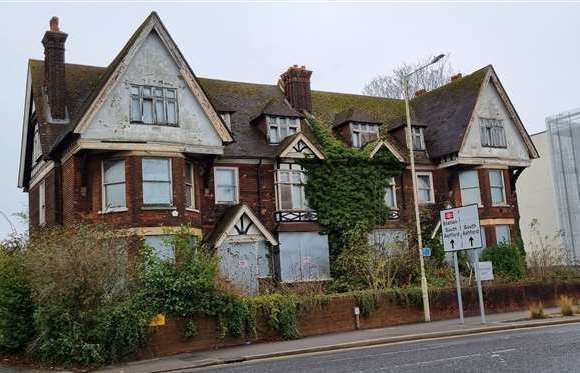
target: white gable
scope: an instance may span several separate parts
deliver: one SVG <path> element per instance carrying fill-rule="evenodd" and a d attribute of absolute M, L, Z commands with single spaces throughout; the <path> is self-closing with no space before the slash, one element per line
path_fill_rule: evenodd
<path fill-rule="evenodd" d="M 129 61 L 129 65 L 115 81 L 108 95 L 96 113 L 81 133 L 82 139 L 124 141 L 143 141 L 157 143 L 168 143 L 174 145 L 183 145 L 200 152 L 217 153 L 222 153 L 222 142 L 215 128 L 207 117 L 206 113 L 184 79 L 177 64 L 161 39 L 156 32 L 152 31 L 145 38 L 137 51 Z M 178 126 L 174 127 L 170 126 L 130 123 L 131 84 L 157 86 L 177 89 L 178 103 Z"/>
<path fill-rule="evenodd" d="M 308 139 L 303 133 L 298 133 L 295 137 L 280 153 L 280 157 L 285 158 L 313 158 L 324 159 L 323 155 Z"/>
<path fill-rule="evenodd" d="M 490 80 L 488 80 L 481 92 L 479 97 L 459 154 L 460 158 L 472 158 L 472 157 L 519 161 L 530 161 L 528 149 L 520 132 L 516 126 L 513 119 L 500 96 L 494 83 Z M 503 121 L 507 145 L 507 148 L 497 148 L 483 147 L 481 141 L 480 118 L 498 119 Z"/>

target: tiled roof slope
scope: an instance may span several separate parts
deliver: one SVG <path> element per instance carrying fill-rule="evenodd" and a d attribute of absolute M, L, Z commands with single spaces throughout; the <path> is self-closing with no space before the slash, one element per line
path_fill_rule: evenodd
<path fill-rule="evenodd" d="M 292 116 L 302 116 L 291 107 L 280 88 L 276 85 L 237 82 L 203 78 L 197 78 L 208 98 L 217 111 L 231 111 L 231 128 L 235 142 L 226 146 L 224 156 L 237 157 L 276 157 L 277 147 L 268 144 L 264 134 L 251 121 L 263 114 L 272 114 Z M 480 88 L 489 66 L 414 99 L 411 104 L 414 120 L 426 124 L 425 139 L 430 157 L 435 158 L 458 151 L 476 101 Z M 404 123 L 404 104 L 402 100 L 360 95 L 317 91 L 312 91 L 312 112 L 324 124 L 330 127 L 335 123 L 336 118 L 349 114 L 364 113 L 365 120 L 384 124 L 387 129 Z M 68 126 L 54 125 L 41 125 L 41 140 L 45 151 L 52 149 L 72 127 L 107 76 L 108 68 L 70 64 L 66 64 L 66 74 L 68 98 L 67 107 L 72 120 Z M 30 60 L 29 64 L 32 77 L 32 87 L 38 115 L 44 114 L 41 90 L 44 79 L 43 61 Z M 304 132 L 312 138 L 310 131 L 306 128 Z M 39 117 L 39 122 L 45 123 L 45 118 Z M 403 144 L 396 144 L 403 148 Z"/>
<path fill-rule="evenodd" d="M 72 64 L 65 64 L 65 73 L 67 96 L 67 110 L 72 123 L 76 121 L 82 112 L 83 104 L 91 94 L 95 90 L 103 75 L 105 68 L 100 67 Z M 52 124 L 47 124 L 47 121 L 42 93 L 42 87 L 44 80 L 44 61 L 30 59 L 29 66 L 31 77 L 32 96 L 36 109 L 36 113 L 39 125 L 39 130 L 42 149 L 44 154 L 47 154 L 52 148 L 57 140 L 63 135 L 72 129 L 72 125 Z"/>
<path fill-rule="evenodd" d="M 480 88 L 491 66 L 489 65 L 470 74 L 413 99 L 411 105 L 413 117 L 426 125 L 424 137 L 429 156 L 434 159 L 459 151 L 465 133 L 479 95 Z"/>

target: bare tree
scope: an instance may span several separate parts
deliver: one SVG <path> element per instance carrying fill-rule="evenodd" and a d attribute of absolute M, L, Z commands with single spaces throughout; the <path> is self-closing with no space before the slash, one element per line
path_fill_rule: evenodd
<path fill-rule="evenodd" d="M 433 56 L 429 56 L 411 64 L 404 63 L 393 69 L 392 73 L 388 75 L 378 75 L 363 87 L 363 94 L 372 96 L 376 96 L 400 99 L 404 97 L 403 92 L 403 80 L 404 76 L 412 72 L 419 67 L 425 65 L 433 60 Z M 428 67 L 417 73 L 412 75 L 409 81 L 409 94 L 411 95 L 415 92 L 422 89 L 429 91 L 439 87 L 449 82 L 450 78 L 454 73 L 447 56 L 437 63 Z"/>

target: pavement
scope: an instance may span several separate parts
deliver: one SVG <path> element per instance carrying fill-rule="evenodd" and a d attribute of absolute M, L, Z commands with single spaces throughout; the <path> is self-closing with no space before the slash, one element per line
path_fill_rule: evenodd
<path fill-rule="evenodd" d="M 257 372 L 280 373 L 296 372 L 323 373 L 329 372 L 336 373 L 376 373 L 380 372 L 405 373 L 426 372 L 424 373 L 475 372 L 479 373 L 530 372 L 580 372 L 580 323 L 529 328 L 515 329 L 499 332 L 475 334 L 465 336 L 440 338 L 400 343 L 353 348 L 327 352 L 303 354 L 286 357 L 263 359 L 204 368 L 188 369 L 179 373 L 201 373 L 253 373 Z"/>
<path fill-rule="evenodd" d="M 558 309 L 554 308 L 545 311 L 553 317 L 540 320 L 529 320 L 529 311 L 495 314 L 487 315 L 487 323 L 482 325 L 479 317 L 467 317 L 464 324 L 460 324 L 457 319 L 424 323 L 403 325 L 399 326 L 328 334 L 303 338 L 289 341 L 250 344 L 214 350 L 179 354 L 167 357 L 138 361 L 116 366 L 106 367 L 98 372 L 123 373 L 162 372 L 181 371 L 227 364 L 231 364 L 269 359 L 288 356 L 348 349 L 431 339 L 436 338 L 481 334 L 516 329 L 524 329 L 545 326 L 576 323 L 580 323 L 580 316 L 564 317 L 558 317 Z"/>

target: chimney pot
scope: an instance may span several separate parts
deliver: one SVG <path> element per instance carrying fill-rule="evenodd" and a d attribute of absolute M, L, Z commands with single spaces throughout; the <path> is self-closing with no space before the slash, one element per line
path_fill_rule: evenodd
<path fill-rule="evenodd" d="M 420 89 L 415 92 L 415 97 L 418 97 L 426 93 L 427 91 L 424 89 Z"/>
<path fill-rule="evenodd" d="M 59 27 L 59 21 L 58 17 L 54 16 L 50 19 L 49 24 L 51 33 L 52 32 L 60 32 Z"/>
<path fill-rule="evenodd" d="M 451 81 L 454 81 L 462 78 L 462 74 L 460 73 L 458 73 L 452 76 L 451 77 Z"/>

